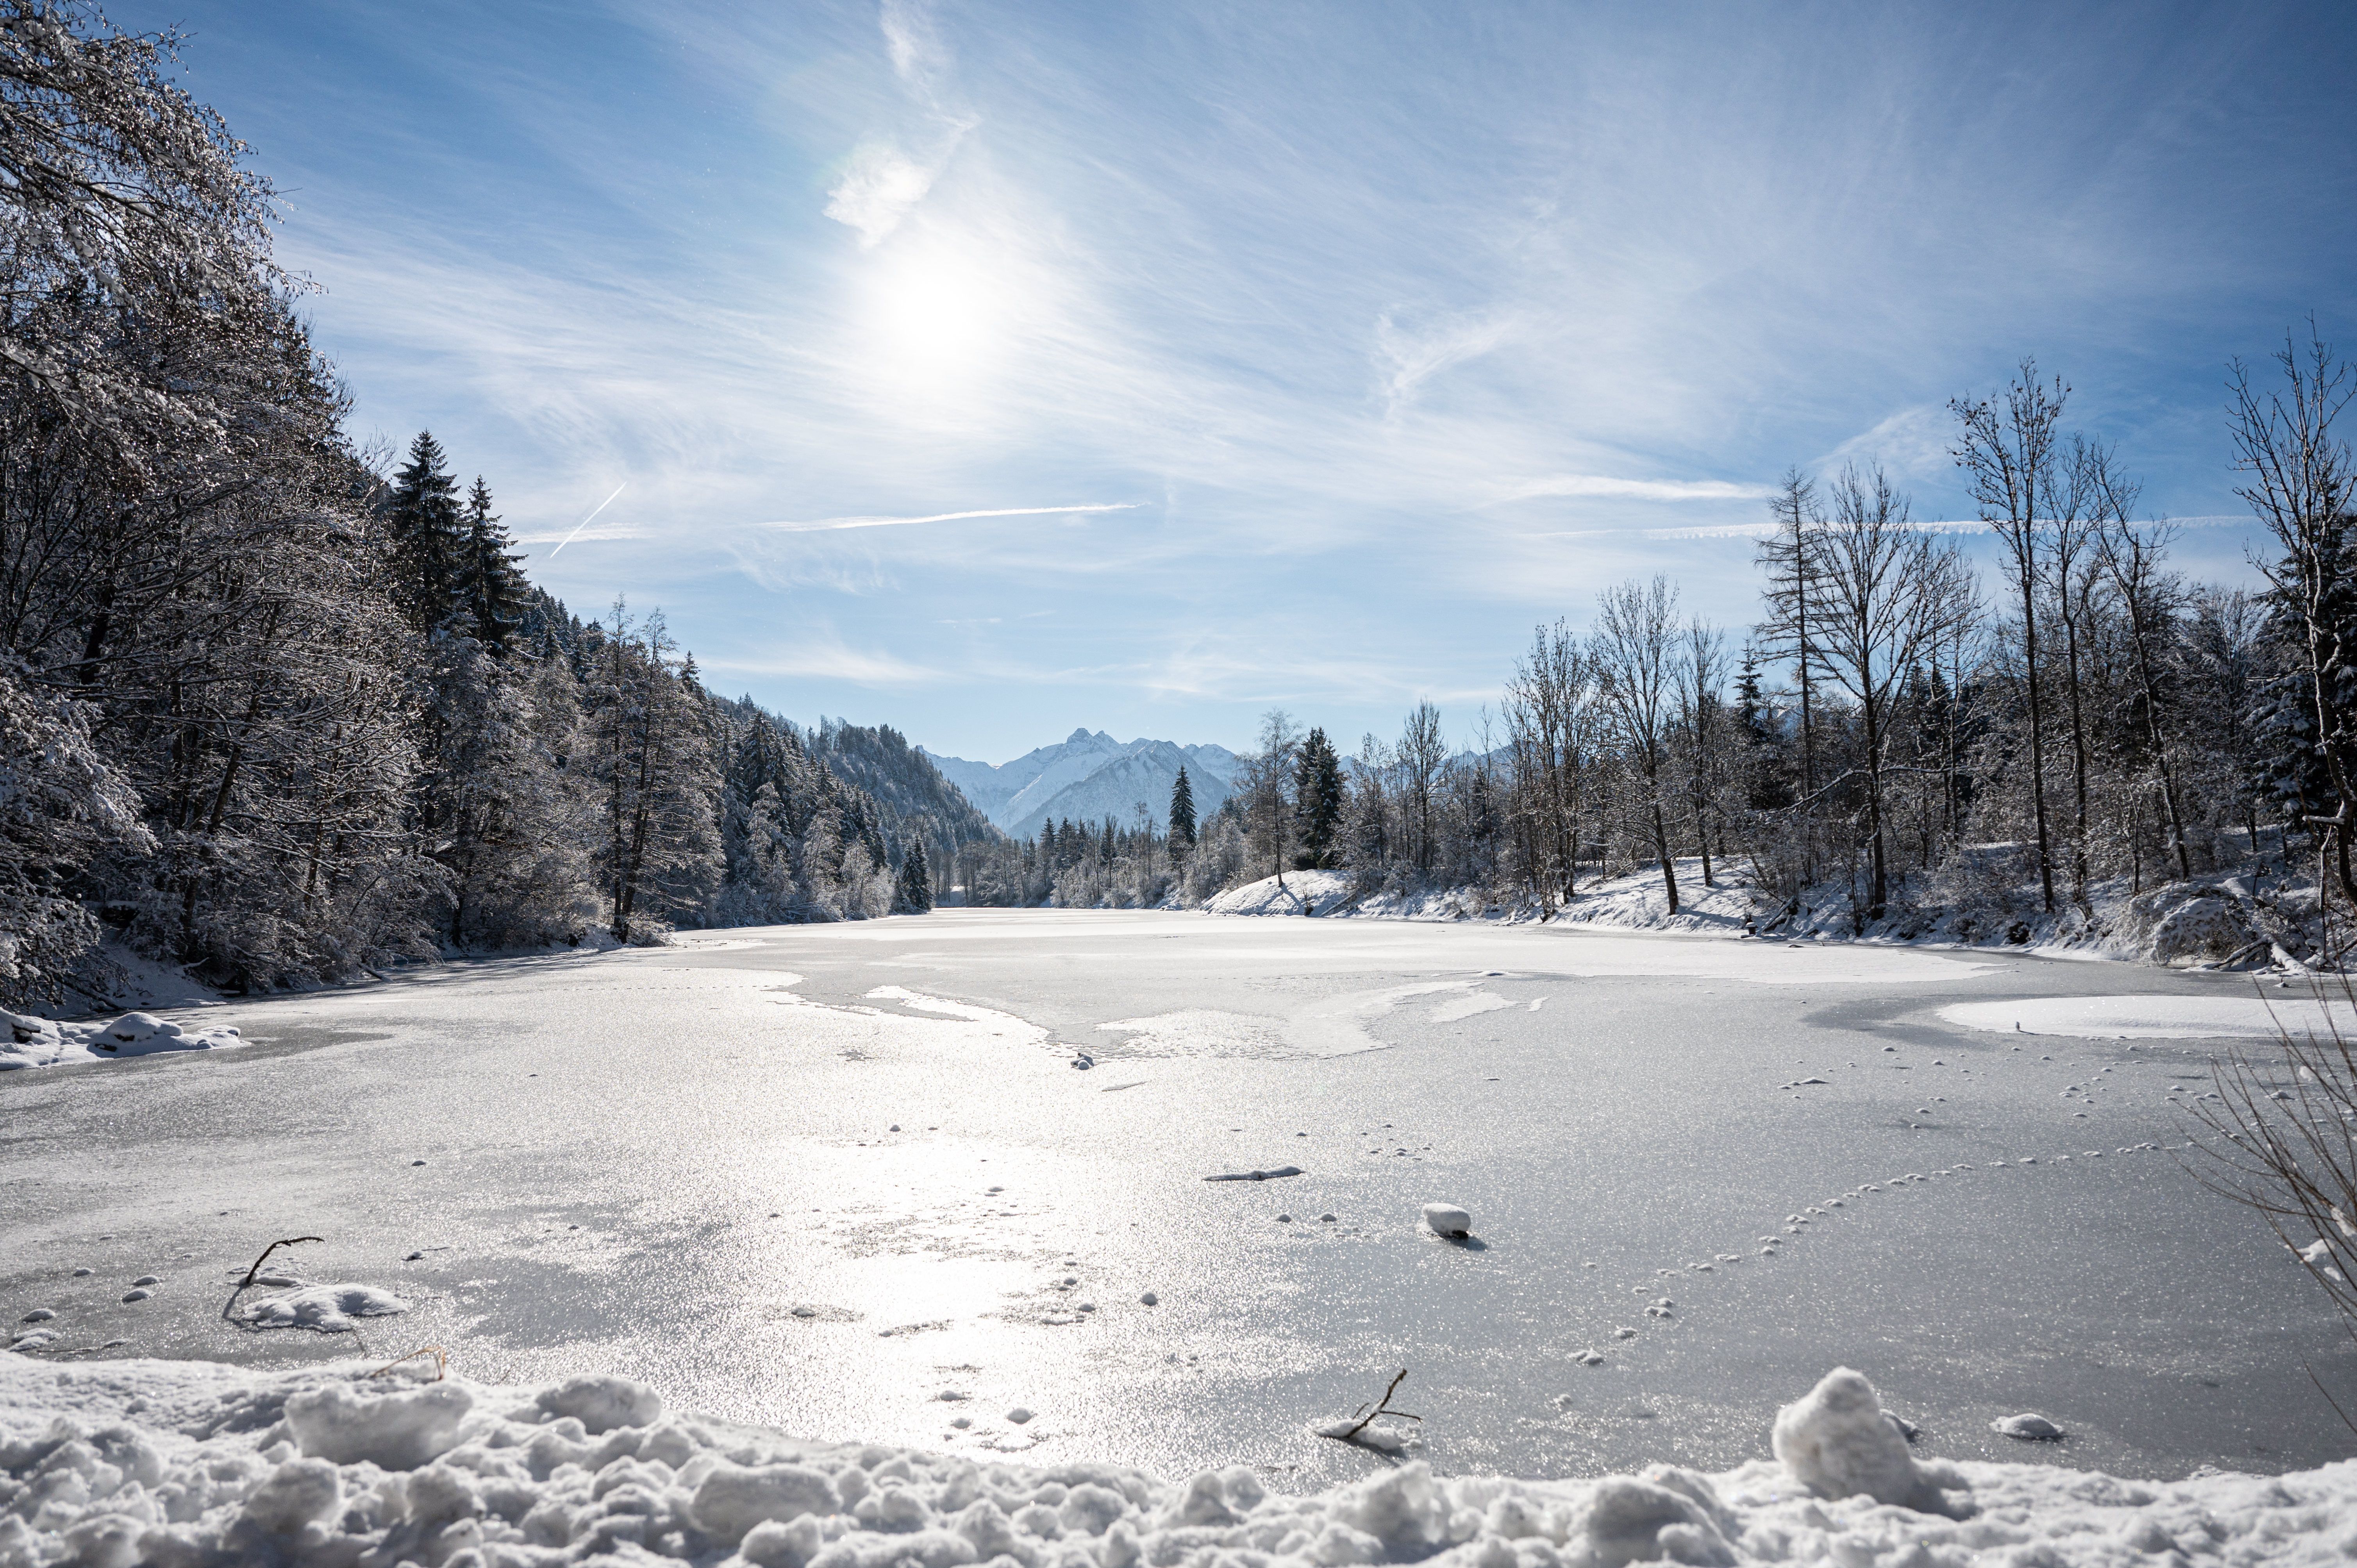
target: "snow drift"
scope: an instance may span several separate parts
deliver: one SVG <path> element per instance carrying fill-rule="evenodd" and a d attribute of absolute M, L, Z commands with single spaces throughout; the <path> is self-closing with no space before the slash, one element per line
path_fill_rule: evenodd
<path fill-rule="evenodd" d="M 1777 1418 L 1774 1460 L 1713 1475 L 1656 1465 L 1638 1474 L 1565 1482 L 1442 1476 L 1412 1462 L 1315 1496 L 1275 1494 L 1243 1465 L 1171 1482 L 1107 1465 L 1016 1467 L 875 1445 L 831 1445 L 668 1415 L 654 1391 L 625 1379 L 580 1377 L 549 1389 L 513 1389 L 347 1369 L 261 1372 L 194 1362 L 126 1360 L 63 1367 L 0 1352 L 0 1563 L 199 1564 L 229 1562 L 530 1565 L 669 1558 L 737 1568 L 1125 1568 L 1188 1563 L 1249 1563 L 1275 1568 L 1423 1562 L 1456 1568 L 1617 1568 L 1636 1562 L 1957 1565 L 1993 1552 L 2014 1563 L 2128 1563 L 2182 1547 L 2223 1563 L 2330 1556 L 2357 1526 L 2357 1461 L 2276 1478 L 2228 1474 L 2155 1485 L 2043 1466 L 1917 1463 L 1863 1376 L 1839 1369 Z"/>

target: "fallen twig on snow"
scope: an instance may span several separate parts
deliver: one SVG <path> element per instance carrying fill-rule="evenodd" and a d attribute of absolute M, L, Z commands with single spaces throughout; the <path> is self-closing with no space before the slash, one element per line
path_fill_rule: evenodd
<path fill-rule="evenodd" d="M 251 1267 L 238 1287 L 241 1291 L 253 1285 L 264 1262 L 279 1248 L 307 1242 L 322 1242 L 324 1239 L 315 1236 L 306 1236 L 275 1240 L 269 1245 Z"/>
<path fill-rule="evenodd" d="M 1331 1427 L 1318 1429 L 1316 1434 L 1340 1441 L 1360 1443 L 1361 1435 L 1378 1416 L 1389 1415 L 1420 1423 L 1420 1415 L 1393 1409 L 1388 1402 L 1407 1375 L 1407 1369 L 1403 1368 L 1393 1379 L 1380 1400 L 1371 1407 L 1363 1404 L 1345 1422 L 1334 1423 Z"/>
<path fill-rule="evenodd" d="M 1208 1182 L 1258 1181 L 1299 1176 L 1305 1173 L 1298 1167 L 1288 1165 L 1268 1170 L 1256 1169 L 1247 1172 L 1213 1175 L 1201 1178 Z"/>

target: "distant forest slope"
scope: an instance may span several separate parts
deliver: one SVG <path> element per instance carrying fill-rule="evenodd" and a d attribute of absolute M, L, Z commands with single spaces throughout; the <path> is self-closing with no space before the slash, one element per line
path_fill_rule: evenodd
<path fill-rule="evenodd" d="M 953 864 L 956 848 L 996 841 L 1004 836 L 923 754 L 890 725 L 862 726 L 823 717 L 816 728 L 797 731 L 813 761 L 823 765 L 837 779 L 866 793 L 881 810 L 893 839 L 921 835 L 940 886 L 947 881 L 940 870 Z M 747 717 L 755 707 L 748 695 L 730 705 Z M 771 714 L 776 723 L 791 725 L 791 721 Z"/>

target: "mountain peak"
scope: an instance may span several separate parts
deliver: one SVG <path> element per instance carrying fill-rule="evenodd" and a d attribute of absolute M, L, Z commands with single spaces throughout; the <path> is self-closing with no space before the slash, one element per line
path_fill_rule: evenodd
<path fill-rule="evenodd" d="M 1092 738 L 1092 733 L 1083 726 L 1076 728 L 1067 739 L 1065 745 L 1074 745 L 1085 742 Z"/>

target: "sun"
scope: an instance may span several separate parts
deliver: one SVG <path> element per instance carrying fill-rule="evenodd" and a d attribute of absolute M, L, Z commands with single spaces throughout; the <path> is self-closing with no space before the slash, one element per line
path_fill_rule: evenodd
<path fill-rule="evenodd" d="M 927 238 L 884 253 L 870 284 L 866 313 L 879 352 L 891 369 L 920 379 L 967 381 L 986 371 L 1003 332 L 1004 298 L 977 255 L 945 239 Z"/>

